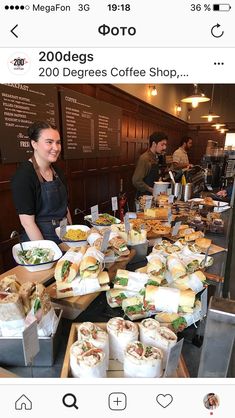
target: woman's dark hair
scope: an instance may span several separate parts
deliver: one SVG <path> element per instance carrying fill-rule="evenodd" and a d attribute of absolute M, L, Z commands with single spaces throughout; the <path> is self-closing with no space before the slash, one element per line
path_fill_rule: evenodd
<path fill-rule="evenodd" d="M 151 147 L 154 141 L 157 145 L 157 143 L 163 140 L 168 140 L 168 139 L 167 135 L 163 132 L 154 132 L 150 135 L 149 140 L 149 146 Z"/>
<path fill-rule="evenodd" d="M 57 130 L 57 128 L 47 122 L 43 121 L 37 121 L 30 125 L 28 129 L 28 133 L 29 139 L 34 141 L 37 142 L 39 138 L 41 131 L 45 129 L 52 129 Z"/>

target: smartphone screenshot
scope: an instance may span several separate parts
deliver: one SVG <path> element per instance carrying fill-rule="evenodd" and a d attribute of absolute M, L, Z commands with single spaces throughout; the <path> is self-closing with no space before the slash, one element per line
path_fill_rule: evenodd
<path fill-rule="evenodd" d="M 178 414 L 185 418 L 190 413 L 192 417 L 227 416 L 230 397 L 234 393 L 235 361 L 234 338 L 235 334 L 234 235 L 235 155 L 235 37 L 234 31 L 235 5 L 233 1 L 226 3 L 179 1 L 112 1 L 104 0 L 49 2 L 6 0 L 0 4 L 0 321 L 0 381 L 2 410 L 6 418 L 24 415 L 38 417 L 48 413 L 66 417 L 98 415 L 124 417 L 149 413 L 167 417 Z"/>

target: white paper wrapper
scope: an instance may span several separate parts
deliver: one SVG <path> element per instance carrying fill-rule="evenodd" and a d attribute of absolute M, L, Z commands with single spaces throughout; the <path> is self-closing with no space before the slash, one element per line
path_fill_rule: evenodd
<path fill-rule="evenodd" d="M 80 263 L 83 257 L 83 253 L 81 252 L 76 252 L 72 250 L 68 250 L 60 259 L 59 261 L 66 260 L 70 261 L 72 263 Z"/>
<path fill-rule="evenodd" d="M 154 339 L 160 328 L 160 323 L 154 319 L 150 318 L 140 321 L 142 322 L 139 324 L 140 334 L 140 341 L 147 345 L 152 345 L 144 339 L 150 337 Z"/>
<path fill-rule="evenodd" d="M 129 272 L 128 277 L 128 290 L 136 292 L 140 291 L 148 281 L 149 277 L 148 275 L 144 273 L 134 272 Z"/>
<path fill-rule="evenodd" d="M 163 353 L 158 348 L 148 347 L 137 341 L 129 344 L 126 348 L 124 355 L 124 376 L 127 377 L 152 378 L 161 377 L 162 373 L 162 361 Z M 145 355 L 146 351 L 150 349 L 154 353 L 151 355 Z M 140 348 L 143 347 L 143 354 L 140 353 Z"/>
<path fill-rule="evenodd" d="M 57 326 L 59 319 L 56 314 L 53 307 L 51 309 L 47 314 L 43 316 L 41 320 L 38 324 L 37 326 L 38 330 L 38 336 L 46 337 L 50 336 L 54 334 L 57 327 Z"/>
<path fill-rule="evenodd" d="M 91 322 L 83 322 L 82 324 L 78 326 L 77 333 L 78 341 L 89 341 L 95 347 L 100 348 L 104 351 L 105 355 L 106 370 L 107 368 L 108 370 L 109 360 L 109 338 L 107 332 Z"/>
<path fill-rule="evenodd" d="M 152 259 L 159 259 L 164 265 L 166 264 L 166 260 L 164 256 L 163 255 L 158 253 L 159 252 L 152 252 L 146 257 L 149 263 Z"/>
<path fill-rule="evenodd" d="M 163 368 L 165 368 L 168 353 L 171 347 L 176 344 L 177 340 L 177 337 L 175 333 L 168 328 L 166 327 L 160 327 L 158 334 L 157 332 L 155 338 L 151 338 L 150 340 L 151 342 L 147 344 L 158 348 L 162 350 L 163 354 Z"/>
<path fill-rule="evenodd" d="M 25 327 L 25 320 L 23 319 L 16 319 L 18 320 L 4 321 L 0 320 L 0 335 L 4 337 L 15 337 L 22 336 L 22 333 Z"/>
<path fill-rule="evenodd" d="M 180 292 L 178 289 L 163 287 L 158 287 L 158 291 L 156 292 L 155 301 L 155 305 L 156 311 L 162 312 L 160 311 L 171 313 L 177 313 L 178 311 L 179 302 L 180 298 Z"/>
<path fill-rule="evenodd" d="M 188 283 L 190 288 L 196 293 L 200 292 L 204 287 L 202 282 L 197 276 L 196 272 L 195 272 L 191 274 L 190 273 Z"/>
<path fill-rule="evenodd" d="M 46 337 L 50 336 L 55 333 L 56 328 L 59 320 L 56 314 L 55 313 L 54 308 L 51 308 L 50 311 L 41 318 L 39 322 L 37 315 L 38 314 L 34 315 L 34 309 L 33 307 L 27 315 L 25 321 L 25 328 L 35 321 L 35 319 L 37 320 L 37 324 L 38 336 L 41 337 Z"/>
<path fill-rule="evenodd" d="M 105 353 L 100 349 L 95 348 L 93 345 L 88 342 L 81 342 L 77 341 L 71 346 L 70 351 L 70 368 L 72 377 L 87 378 L 102 378 L 106 377 L 106 370 Z M 83 347 L 87 347 L 87 351 L 84 350 Z"/>
<path fill-rule="evenodd" d="M 91 256 L 95 258 L 102 264 L 103 264 L 104 260 L 104 254 L 98 250 L 94 247 L 89 247 L 84 255 L 84 258 L 88 256 Z"/>
<path fill-rule="evenodd" d="M 120 317 L 116 317 L 109 320 L 107 324 L 107 331 L 109 336 L 110 346 L 110 358 L 117 360 L 123 363 L 124 359 L 124 350 L 129 342 L 136 341 L 138 338 L 138 326 L 132 322 L 127 320 L 127 321 Z"/>
<path fill-rule="evenodd" d="M 79 276 L 80 277 L 76 276 L 78 277 L 68 286 L 71 287 L 73 290 L 74 296 L 88 294 L 96 292 L 100 290 L 100 286 L 98 278 L 93 278 L 83 279 Z"/>
<path fill-rule="evenodd" d="M 112 239 L 120 236 L 117 232 L 112 232 L 112 230 L 109 237 L 109 241 L 112 240 Z"/>
<path fill-rule="evenodd" d="M 102 239 L 102 235 L 99 234 L 99 233 L 93 232 L 95 233 L 91 233 L 87 238 L 87 242 L 88 242 L 90 246 L 93 246 L 96 241 L 96 240 L 101 239 Z"/>
<path fill-rule="evenodd" d="M 174 279 L 185 275 L 186 274 L 186 270 L 185 266 L 182 262 L 177 255 L 172 255 L 167 257 L 167 266 L 169 271 Z"/>
<path fill-rule="evenodd" d="M 203 318 L 203 316 L 201 310 L 201 302 L 199 301 L 197 301 L 196 304 L 195 308 L 194 308 L 192 313 L 188 313 L 183 315 L 183 316 L 187 323 L 187 326 L 190 326 Z"/>

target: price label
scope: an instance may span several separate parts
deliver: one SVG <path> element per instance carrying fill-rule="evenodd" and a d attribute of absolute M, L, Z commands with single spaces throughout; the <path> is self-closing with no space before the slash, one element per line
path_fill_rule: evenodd
<path fill-rule="evenodd" d="M 174 195 L 170 194 L 168 198 L 168 203 L 171 204 L 174 202 Z"/>
<path fill-rule="evenodd" d="M 37 330 L 37 320 L 35 320 L 23 331 L 22 335 L 23 341 L 22 339 L 23 344 L 23 348 L 25 363 L 26 366 L 30 364 L 32 364 L 34 357 L 38 354 L 40 350 L 39 346 L 39 342 Z"/>
<path fill-rule="evenodd" d="M 62 240 L 64 236 L 66 233 L 67 222 L 67 218 L 65 218 L 61 220 L 60 223 L 60 239 Z"/>
<path fill-rule="evenodd" d="M 150 209 L 152 205 L 152 202 L 153 196 L 146 195 L 145 198 L 145 209 Z"/>
<path fill-rule="evenodd" d="M 117 209 L 118 211 L 118 203 L 116 195 L 115 197 L 113 197 L 111 198 L 112 206 L 112 211 L 114 211 L 114 213 Z"/>
<path fill-rule="evenodd" d="M 202 317 L 206 316 L 207 314 L 207 299 L 208 293 L 207 288 L 202 292 L 201 297 L 201 313 Z"/>
<path fill-rule="evenodd" d="M 98 216 L 98 205 L 94 205 L 96 206 L 92 206 L 91 209 L 91 218 L 94 223 L 98 218 L 99 214 Z"/>
<path fill-rule="evenodd" d="M 179 228 L 181 224 L 181 221 L 178 222 L 177 221 L 172 229 L 172 236 L 174 236 L 178 234 Z"/>
<path fill-rule="evenodd" d="M 171 225 L 172 219 L 172 213 L 170 209 L 169 208 L 168 215 L 168 224 Z"/>
<path fill-rule="evenodd" d="M 107 250 L 109 241 L 109 239 L 111 231 L 112 230 L 108 229 L 106 230 L 105 231 L 103 237 L 103 239 L 101 245 L 101 252 L 103 252 L 103 253 Z"/>
<path fill-rule="evenodd" d="M 125 231 L 128 233 L 130 230 L 129 216 L 127 212 L 124 217 Z"/>
<path fill-rule="evenodd" d="M 184 338 L 181 339 L 181 340 L 177 342 L 174 346 L 173 345 L 168 353 L 165 370 L 164 377 L 169 377 L 173 375 L 176 370 L 178 366 L 182 349 Z"/>

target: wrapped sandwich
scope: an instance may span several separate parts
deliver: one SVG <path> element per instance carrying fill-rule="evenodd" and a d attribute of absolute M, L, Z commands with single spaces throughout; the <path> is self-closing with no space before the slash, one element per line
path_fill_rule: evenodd
<path fill-rule="evenodd" d="M 87 240 L 90 246 L 94 246 L 97 250 L 100 250 L 101 248 L 103 238 L 102 236 L 96 228 L 91 228 L 87 235 Z"/>
<path fill-rule="evenodd" d="M 97 348 L 88 341 L 77 341 L 71 346 L 70 351 L 70 365 L 71 373 L 73 377 L 86 378 L 102 378 L 106 377 L 106 372 L 105 353 L 101 348 Z"/>
<path fill-rule="evenodd" d="M 179 311 L 188 312 L 192 312 L 195 300 L 195 293 L 191 289 L 182 291 L 178 289 L 170 288 L 166 287 L 146 286 L 145 297 L 145 301 L 157 311 L 160 311 L 172 313 L 178 313 Z"/>
<path fill-rule="evenodd" d="M 0 335 L 7 337 L 10 336 L 21 336 L 25 325 L 25 318 L 24 309 L 19 294 L 14 293 L 0 292 Z"/>
<path fill-rule="evenodd" d="M 125 350 L 124 357 L 124 376 L 127 377 L 152 378 L 161 377 L 162 373 L 162 362 L 163 354 L 161 350 L 157 348 L 150 346 L 146 346 L 141 342 L 135 341 L 128 344 Z"/>
<path fill-rule="evenodd" d="M 155 280 L 160 284 L 163 279 L 164 279 L 164 275 L 166 268 L 166 262 L 164 257 L 159 254 L 155 253 L 151 253 L 148 257 L 147 255 L 148 264 L 147 262 L 147 272 L 150 276 L 151 279 Z"/>
<path fill-rule="evenodd" d="M 102 270 L 97 277 L 91 278 L 85 279 L 87 278 L 82 278 L 78 276 L 70 283 L 57 283 L 56 291 L 57 293 L 57 298 L 61 299 L 62 298 L 74 296 L 90 294 L 95 292 L 106 291 L 110 289 L 109 284 L 110 279 L 108 272 Z"/>
<path fill-rule="evenodd" d="M 121 237 L 117 234 L 113 232 L 111 232 L 109 241 L 109 245 L 111 246 L 114 251 L 115 254 L 119 256 L 126 256 L 130 254 L 130 250 L 127 247 L 126 241 Z"/>
<path fill-rule="evenodd" d="M 85 254 L 86 249 L 87 248 L 83 246 L 79 248 L 70 248 L 62 258 L 57 262 L 55 270 L 55 278 L 57 283 L 71 283 L 79 273 L 79 267 L 84 254 Z"/>
<path fill-rule="evenodd" d="M 151 345 L 150 340 L 151 338 L 155 338 L 156 332 L 157 334 L 160 328 L 160 323 L 156 320 L 151 318 L 147 318 L 147 319 L 142 320 L 140 324 L 139 323 L 140 335 L 140 341 L 147 345 Z"/>
<path fill-rule="evenodd" d="M 193 273 L 190 274 L 180 278 L 174 281 L 171 285 L 173 287 L 183 290 L 191 289 L 196 293 L 200 292 L 204 287 L 204 285 L 206 281 L 206 277 L 202 271 L 198 270 Z"/>
<path fill-rule="evenodd" d="M 131 297 L 126 298 L 122 303 L 122 308 L 126 316 L 133 321 L 144 318 L 149 318 L 152 314 L 156 313 L 156 309 L 152 310 L 150 309 L 152 308 L 147 305 L 145 305 L 144 295 L 138 294 L 138 295 Z"/>
<path fill-rule="evenodd" d="M 111 289 L 106 292 L 107 303 L 108 301 L 109 306 L 113 308 L 121 306 L 122 306 L 123 299 L 124 300 L 137 294 L 137 292 L 129 291 L 122 289 Z"/>
<path fill-rule="evenodd" d="M 46 289 L 43 285 L 39 283 L 30 282 L 26 282 L 21 285 L 20 289 L 19 294 L 22 300 L 24 309 L 26 314 L 28 314 L 31 309 L 34 308 L 34 314 L 36 314 L 39 309 L 41 310 L 40 314 L 45 315 L 50 311 L 51 307 L 51 303 L 49 295 L 46 290 Z"/>
<path fill-rule="evenodd" d="M 116 289 L 124 289 L 137 292 L 141 290 L 147 282 L 149 278 L 150 277 L 146 274 L 137 272 L 133 272 L 126 270 L 118 269 L 115 277 L 113 281 L 115 290 Z"/>
<path fill-rule="evenodd" d="M 124 351 L 128 343 L 134 341 L 138 339 L 138 326 L 132 322 L 124 319 L 120 317 L 114 317 L 107 322 L 107 331 L 109 336 L 110 348 L 110 358 L 117 360 L 123 363 L 124 359 Z"/>
<path fill-rule="evenodd" d="M 167 357 L 170 350 L 172 346 L 176 344 L 177 340 L 177 337 L 175 333 L 168 328 L 163 326 L 161 326 L 155 335 L 154 338 L 150 336 L 149 338 L 145 338 L 145 340 L 150 342 L 151 340 L 151 345 L 160 349 L 163 353 L 163 368 L 165 368 Z"/>
<path fill-rule="evenodd" d="M 179 258 L 179 257 L 175 255 L 171 255 L 167 257 L 167 266 L 170 273 L 173 279 L 174 280 L 185 275 L 186 275 L 187 271 L 185 266 Z"/>
<path fill-rule="evenodd" d="M 16 275 L 9 275 L 11 276 L 6 276 L 0 280 L 0 292 L 17 293 L 18 293 L 19 289 L 20 289 L 20 285 L 17 281 L 17 279 Z"/>
<path fill-rule="evenodd" d="M 107 332 L 95 324 L 91 322 L 84 322 L 78 326 L 77 329 L 77 335 L 78 341 L 89 341 L 94 347 L 99 348 L 103 350 L 105 354 L 106 369 L 108 369 L 109 357 L 109 340 Z"/>
<path fill-rule="evenodd" d="M 81 262 L 80 267 L 80 276 L 85 279 L 86 278 L 94 278 L 98 276 L 99 274 L 103 269 L 103 267 L 104 255 L 94 247 L 89 247 L 91 248 L 88 248 Z"/>

